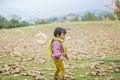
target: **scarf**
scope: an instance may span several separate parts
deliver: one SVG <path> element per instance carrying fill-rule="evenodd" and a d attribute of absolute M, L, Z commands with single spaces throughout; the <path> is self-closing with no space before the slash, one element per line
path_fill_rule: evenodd
<path fill-rule="evenodd" d="M 59 38 L 54 37 L 54 38 L 51 39 L 50 42 L 48 46 L 48 51 L 50 58 L 52 55 L 52 44 L 54 41 L 58 41 L 62 44 L 63 50 L 63 54 L 66 54 L 67 53 L 67 49 L 65 45 L 64 44 L 64 40 L 63 40 Z"/>

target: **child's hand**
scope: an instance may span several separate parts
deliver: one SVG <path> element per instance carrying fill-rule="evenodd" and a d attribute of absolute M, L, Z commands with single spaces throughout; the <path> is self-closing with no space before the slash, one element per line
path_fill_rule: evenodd
<path fill-rule="evenodd" d="M 65 57 L 61 56 L 60 55 L 60 59 L 61 61 L 65 60 Z"/>
<path fill-rule="evenodd" d="M 65 57 L 68 61 L 69 59 L 69 58 L 67 54 L 65 54 Z"/>
<path fill-rule="evenodd" d="M 70 58 L 66 57 L 67 60 L 70 60 L 68 59 Z"/>

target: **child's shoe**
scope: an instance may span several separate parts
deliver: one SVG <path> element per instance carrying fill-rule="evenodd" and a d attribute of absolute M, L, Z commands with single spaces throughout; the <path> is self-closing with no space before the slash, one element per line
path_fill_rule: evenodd
<path fill-rule="evenodd" d="M 53 79 L 56 80 L 58 80 L 58 78 Z"/>

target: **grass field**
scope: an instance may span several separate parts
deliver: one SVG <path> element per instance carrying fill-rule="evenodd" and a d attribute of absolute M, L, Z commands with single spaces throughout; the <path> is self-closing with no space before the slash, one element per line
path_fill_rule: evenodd
<path fill-rule="evenodd" d="M 47 48 L 49 41 L 53 36 L 53 32 L 55 27 L 60 26 L 66 28 L 67 32 L 65 43 L 67 45 L 68 49 L 68 54 L 70 58 L 70 60 L 68 61 L 64 61 L 65 65 L 65 75 L 67 78 L 67 80 L 120 80 L 120 26 L 119 21 L 106 21 L 104 22 L 75 22 L 57 23 L 41 25 L 36 25 L 33 27 L 29 26 L 20 28 L 8 29 L 1 29 L 0 32 L 0 80 L 35 80 L 33 79 L 40 80 L 50 80 L 52 76 L 51 76 L 54 71 L 55 68 L 53 63 L 51 59 L 48 57 L 47 52 Z"/>

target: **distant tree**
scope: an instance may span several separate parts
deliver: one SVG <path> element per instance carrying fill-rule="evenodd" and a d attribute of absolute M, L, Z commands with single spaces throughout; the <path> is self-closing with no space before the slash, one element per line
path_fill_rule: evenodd
<path fill-rule="evenodd" d="M 119 10 L 120 8 L 120 0 L 116 0 L 116 6 Z M 119 21 L 120 19 L 120 11 L 115 10 L 115 14 L 117 15 Z"/>
<path fill-rule="evenodd" d="M 54 22 L 58 20 L 59 19 L 55 17 L 51 19 L 50 18 L 50 22 Z"/>
<path fill-rule="evenodd" d="M 118 20 L 120 20 L 120 12 L 116 11 L 115 12 L 116 16 L 117 15 Z"/>
<path fill-rule="evenodd" d="M 48 18 L 47 20 L 43 20 L 39 23 L 42 24 L 46 24 L 50 23 L 50 20 Z"/>
<path fill-rule="evenodd" d="M 22 18 L 15 14 L 11 14 L 10 17 L 12 19 L 14 19 L 20 21 Z"/>
<path fill-rule="evenodd" d="M 111 20 L 116 20 L 115 14 L 113 13 L 107 13 L 106 16 L 106 18 L 109 18 Z"/>
<path fill-rule="evenodd" d="M 52 19 L 38 19 L 40 20 L 36 20 L 35 23 L 36 24 L 47 24 L 51 22 L 50 20 Z"/>
<path fill-rule="evenodd" d="M 101 15 L 100 15 L 96 17 L 97 21 L 102 21 L 103 20 L 103 16 Z"/>
<path fill-rule="evenodd" d="M 7 28 L 12 28 L 21 27 L 22 24 L 20 23 L 21 17 L 19 17 L 19 16 L 15 14 L 12 14 L 10 15 L 11 19 L 12 20 L 10 20 L 8 25 Z"/>
<path fill-rule="evenodd" d="M 66 20 L 67 20 L 66 16 L 64 16 L 63 19 Z"/>
<path fill-rule="evenodd" d="M 9 21 L 4 17 L 0 15 L 0 29 L 3 28 L 13 28 L 25 26 L 30 25 L 25 21 L 21 21 L 23 22 L 18 21 L 20 20 L 20 16 L 19 19 L 15 17 L 14 17 Z"/>
<path fill-rule="evenodd" d="M 22 26 L 28 26 L 30 24 L 28 22 L 24 21 L 23 21 L 19 23 L 21 27 Z"/>
<path fill-rule="evenodd" d="M 11 19 L 9 25 L 8 29 L 9 28 L 15 28 L 20 26 L 19 21 L 16 19 Z"/>
<path fill-rule="evenodd" d="M 88 12 L 84 14 L 86 15 L 83 16 L 83 21 L 96 21 L 97 20 L 94 13 Z"/>
<path fill-rule="evenodd" d="M 0 15 L 0 29 L 3 28 L 5 28 L 8 22 L 8 20 L 4 17 Z"/>
<path fill-rule="evenodd" d="M 120 0 L 116 0 L 116 6 L 119 12 L 120 12 Z"/>
<path fill-rule="evenodd" d="M 75 18 L 70 21 L 76 22 L 74 21 L 79 21 L 79 18 L 76 16 Z"/>
<path fill-rule="evenodd" d="M 11 19 L 10 21 L 11 23 L 15 23 L 18 24 L 20 22 L 16 19 Z"/>

